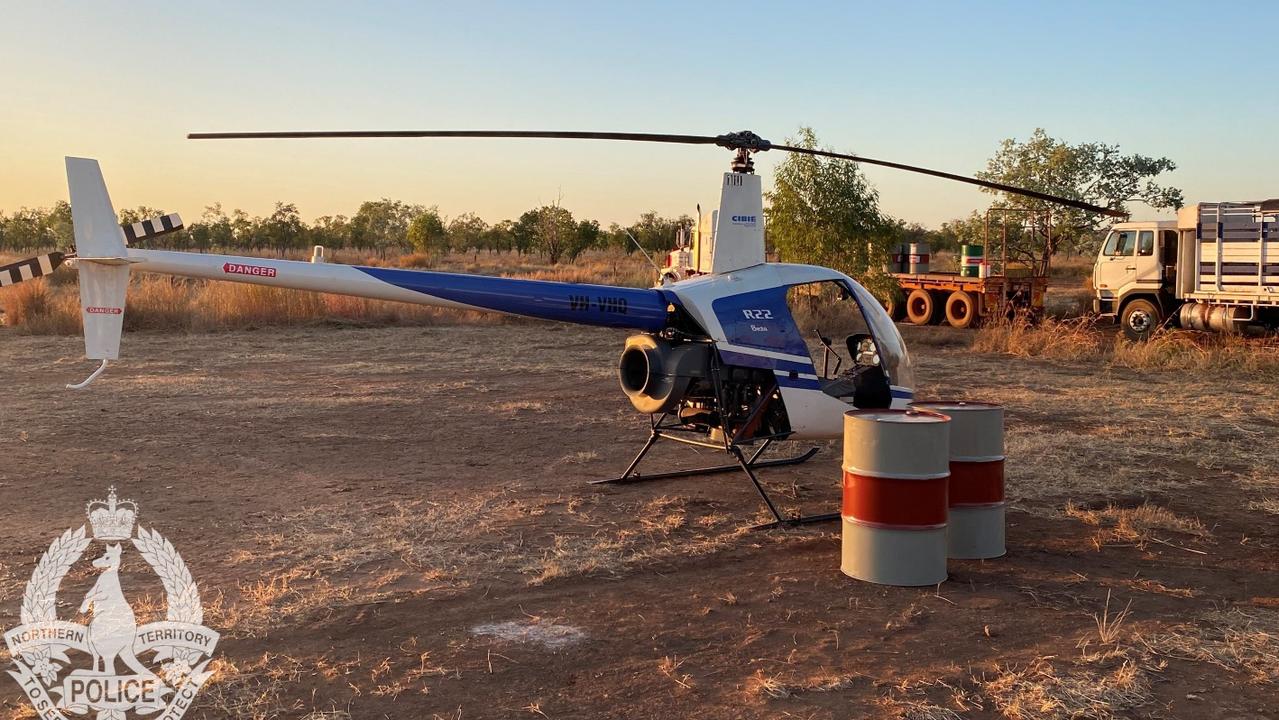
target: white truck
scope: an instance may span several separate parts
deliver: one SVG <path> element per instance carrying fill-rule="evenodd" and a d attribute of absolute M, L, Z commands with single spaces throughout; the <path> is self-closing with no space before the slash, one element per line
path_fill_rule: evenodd
<path fill-rule="evenodd" d="M 1279 324 L 1279 199 L 1259 202 L 1202 203 L 1179 210 L 1176 221 L 1124 222 L 1112 226 L 1098 254 L 1093 273 L 1094 312 L 1117 319 L 1126 337 L 1141 341 L 1166 322 L 1189 329 L 1232 333 L 1253 329 L 1275 329 Z"/>

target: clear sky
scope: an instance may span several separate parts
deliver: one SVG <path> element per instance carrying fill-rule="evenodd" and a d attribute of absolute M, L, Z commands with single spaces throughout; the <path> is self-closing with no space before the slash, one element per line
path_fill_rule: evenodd
<path fill-rule="evenodd" d="M 571 141 L 389 140 L 195 142 L 183 139 L 187 131 L 306 129 L 579 129 L 709 134 L 749 128 L 777 142 L 807 124 L 835 149 L 968 174 L 980 170 L 1003 137 L 1027 137 L 1039 125 L 1063 140 L 1117 142 L 1125 151 L 1169 156 L 1181 166 L 1169 178 L 1192 201 L 1276 197 L 1279 4 L 1148 2 L 851 2 L 797 3 L 525 2 L 35 2 L 0 0 L 0 212 L 66 198 L 62 156 L 81 155 L 101 160 L 117 208 L 146 204 L 195 219 L 210 202 L 263 214 L 278 200 L 296 202 L 305 217 L 353 212 L 361 201 L 385 196 L 438 207 L 449 216 L 472 210 L 491 222 L 558 198 L 577 215 L 625 223 L 649 208 L 672 215 L 715 204 L 728 153 L 720 149 Z M 867 166 L 887 213 L 932 226 L 986 204 L 986 196 L 959 184 Z M 757 161 L 767 187 L 776 152 Z"/>

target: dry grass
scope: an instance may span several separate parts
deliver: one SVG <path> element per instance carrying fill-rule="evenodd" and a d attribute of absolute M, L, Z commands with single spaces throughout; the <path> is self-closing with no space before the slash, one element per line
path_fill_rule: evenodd
<path fill-rule="evenodd" d="M 520 504 L 499 493 L 479 493 L 458 502 L 409 501 L 385 505 L 316 507 L 265 520 L 268 526 L 253 537 L 252 546 L 234 558 L 235 563 L 252 569 L 256 579 L 208 599 L 206 613 L 231 636 L 260 637 L 289 618 L 329 612 L 358 603 L 378 603 L 396 592 L 430 593 L 447 596 L 463 591 L 478 580 L 506 573 L 537 586 L 557 578 L 596 573 L 617 575 L 637 566 L 648 567 L 667 560 L 711 554 L 734 544 L 748 529 L 731 518 L 714 514 L 690 515 L 681 499 L 663 498 L 631 505 L 624 513 L 608 513 L 608 517 L 642 518 L 638 526 L 613 520 L 598 522 L 590 510 L 601 500 L 573 501 L 562 508 L 565 532 L 551 536 L 548 542 L 528 546 L 516 528 L 528 518 L 561 511 L 559 500 Z"/>
<path fill-rule="evenodd" d="M 642 504 L 625 514 L 640 518 L 640 527 L 608 522 L 596 524 L 590 516 L 582 517 L 590 533 L 554 535 L 550 548 L 544 549 L 540 557 L 525 559 L 519 570 L 530 576 L 529 585 L 538 585 L 556 578 L 600 572 L 616 573 L 635 566 L 648 566 L 675 558 L 687 558 L 708 555 L 735 544 L 750 529 L 718 514 L 690 517 L 683 499 L 663 496 Z M 713 522 L 702 522 L 708 517 L 713 518 Z"/>
<path fill-rule="evenodd" d="M 132 280 L 124 316 L 126 330 L 199 332 L 250 329 L 273 326 L 327 323 L 360 326 L 425 326 L 462 323 L 489 324 L 507 322 L 511 319 L 496 314 L 412 305 L 338 295 L 328 295 L 239 283 L 219 283 L 142 275 Z M 81 328 L 77 289 L 72 287 L 55 288 L 35 281 L 6 288 L 0 295 L 0 305 L 5 311 L 4 322 L 20 334 L 57 335 L 79 334 Z"/>
<path fill-rule="evenodd" d="M 78 288 L 67 289 L 51 286 L 48 282 L 28 281 L 0 290 L 0 306 L 4 311 L 4 321 L 6 325 L 17 327 L 24 333 L 46 335 L 63 335 L 78 334 L 81 330 L 78 293 Z"/>
<path fill-rule="evenodd" d="M 510 545 L 493 525 L 501 516 L 497 494 L 479 494 L 457 503 L 416 502 L 377 506 L 329 508 L 315 507 L 268 519 L 268 528 L 256 534 L 250 547 L 232 559 L 238 564 L 253 567 L 258 578 L 208 599 L 206 613 L 232 636 L 259 637 L 289 617 L 332 611 L 352 604 L 379 602 L 406 582 L 419 591 L 452 594 L 468 587 L 475 576 L 510 552 Z M 508 514 L 517 510 L 505 505 Z"/>
<path fill-rule="evenodd" d="M 1250 509 L 1259 511 L 1274 515 L 1279 515 L 1279 498 L 1265 498 L 1248 503 Z"/>
<path fill-rule="evenodd" d="M 1047 433 L 1037 426 L 1009 426 L 1006 435 L 1006 446 L 1009 495 L 1020 507 L 1039 514 L 1055 514 L 1061 511 L 1061 502 L 1070 497 L 1102 497 L 1112 495 L 1116 487 L 1141 488 L 1142 492 L 1154 492 L 1183 486 L 1202 478 L 1201 468 L 1192 463 L 1183 468 L 1168 464 L 1169 458 L 1180 458 L 1188 454 L 1187 444 L 1180 438 L 1160 435 L 1151 436 L 1141 443 L 1114 443 L 1112 428 L 1101 428 L 1094 431 L 1063 430 Z M 1160 473 L 1149 472 L 1157 464 L 1167 464 Z"/>
<path fill-rule="evenodd" d="M 1140 370 L 1238 372 L 1279 378 L 1279 339 L 1174 330 L 1159 331 L 1147 342 L 1133 343 L 1121 338 L 1117 330 L 1088 318 L 1059 320 L 1049 317 L 1036 324 L 1020 320 L 989 325 L 978 330 L 972 344 L 975 351 L 1054 360 L 1087 362 L 1108 367 L 1122 367 Z"/>
<path fill-rule="evenodd" d="M 1141 639 L 1149 650 L 1165 657 L 1211 664 L 1232 671 L 1243 673 L 1253 683 L 1273 683 L 1279 681 L 1279 611 L 1263 608 L 1245 610 L 1236 608 L 1211 612 L 1198 618 L 1196 622 L 1179 625 L 1166 632 Z"/>
<path fill-rule="evenodd" d="M 687 660 L 680 660 L 677 655 L 676 657 L 667 656 L 658 662 L 658 671 L 677 685 L 685 690 L 693 688 L 693 683 L 692 676 L 687 673 L 681 673 L 680 669 Z"/>
<path fill-rule="evenodd" d="M 1044 318 L 1040 323 L 1033 324 L 1021 319 L 1010 322 L 987 325 L 977 331 L 972 347 L 976 351 L 1008 354 L 1021 357 L 1035 357 L 1062 360 L 1082 360 L 1099 356 L 1106 344 L 1106 338 L 1095 329 L 1094 322 L 1087 319 L 1060 320 L 1052 318 Z"/>
<path fill-rule="evenodd" d="M 519 320 L 497 314 L 429 307 L 337 295 L 322 294 L 241 283 L 206 281 L 138 273 L 133 277 L 127 297 L 125 320 L 127 330 L 204 332 L 319 323 L 333 323 L 371 327 L 458 324 L 494 324 Z M 653 284 L 653 271 L 642 258 L 615 253 L 588 253 L 571 265 L 550 265 L 533 256 L 519 256 L 510 253 L 448 256 L 436 259 L 418 254 L 404 256 L 388 264 L 405 267 L 533 279 L 642 287 Z M 22 283 L 0 291 L 0 307 L 4 312 L 4 324 L 28 335 L 67 335 L 80 333 L 77 274 L 65 269 L 48 279 Z M 368 257 L 362 264 L 385 264 Z"/>
<path fill-rule="evenodd" d="M 1138 343 L 1119 341 L 1112 346 L 1110 361 L 1113 365 L 1142 370 L 1237 372 L 1272 377 L 1279 376 L 1279 340 L 1272 338 L 1256 338 L 1215 333 L 1203 333 L 1184 331 L 1168 331 L 1159 333 L 1148 342 Z"/>
<path fill-rule="evenodd" d="M 1102 645 L 1114 645 L 1118 643 L 1125 622 L 1131 610 L 1131 601 L 1121 610 L 1112 614 L 1110 606 L 1111 600 L 1111 594 L 1108 590 L 1104 607 L 1102 612 L 1094 614 L 1094 619 L 1096 626 L 1098 639 Z"/>
<path fill-rule="evenodd" d="M 238 664 L 227 659 L 215 658 L 208 667 L 215 673 L 202 690 L 195 703 L 196 707 L 210 710 L 219 717 L 232 718 L 236 720 L 266 720 L 287 713 L 300 711 L 302 707 L 297 700 L 290 704 L 284 699 L 288 687 L 297 683 L 307 668 L 303 663 L 295 659 L 268 653 L 255 660 Z"/>
<path fill-rule="evenodd" d="M 1166 508 L 1145 502 L 1136 507 L 1126 508 L 1109 504 L 1099 509 L 1089 509 L 1069 502 L 1064 510 L 1066 515 L 1100 528 L 1093 542 L 1098 546 L 1110 543 L 1131 543 L 1142 544 L 1152 541 L 1160 541 L 1156 531 L 1181 533 L 1199 539 L 1204 539 L 1210 536 L 1208 529 L 1196 518 L 1188 518 L 1180 516 Z"/>
<path fill-rule="evenodd" d="M 983 689 L 1004 716 L 1013 720 L 1107 720 L 1130 717 L 1132 711 L 1151 702 L 1153 698 L 1148 677 L 1140 665 L 1121 651 L 1074 663 L 1061 670 L 1046 658 L 1038 659 L 1025 668 L 1002 668 L 994 678 L 980 680 Z"/>
<path fill-rule="evenodd" d="M 760 669 L 746 681 L 746 691 L 748 695 L 777 699 L 787 698 L 792 695 L 792 686 L 785 682 L 780 674 L 769 675 Z"/>

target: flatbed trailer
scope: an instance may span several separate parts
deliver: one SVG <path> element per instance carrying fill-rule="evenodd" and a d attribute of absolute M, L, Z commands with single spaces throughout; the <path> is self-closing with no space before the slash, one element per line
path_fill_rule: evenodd
<path fill-rule="evenodd" d="M 886 303 L 886 309 L 895 321 L 906 320 L 917 325 L 940 324 L 943 320 L 955 328 L 972 328 L 983 318 L 994 316 L 1009 316 L 1017 312 L 1025 312 L 1033 318 L 1042 314 L 1048 282 L 1047 277 L 998 275 L 981 278 L 962 276 L 957 273 L 931 272 L 922 274 L 902 273 L 889 273 L 896 279 L 902 294 Z"/>

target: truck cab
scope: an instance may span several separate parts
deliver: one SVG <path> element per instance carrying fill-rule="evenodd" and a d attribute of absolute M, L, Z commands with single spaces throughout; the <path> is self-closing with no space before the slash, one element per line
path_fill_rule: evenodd
<path fill-rule="evenodd" d="M 1093 271 L 1094 311 L 1101 315 L 1117 318 L 1125 335 L 1134 340 L 1144 339 L 1164 322 L 1176 308 L 1175 284 L 1178 253 L 1178 224 L 1175 220 L 1117 223 L 1108 232 L 1097 257 Z"/>

